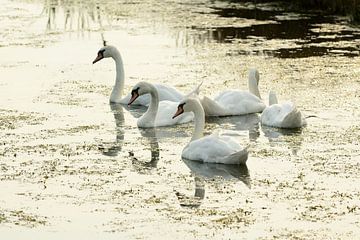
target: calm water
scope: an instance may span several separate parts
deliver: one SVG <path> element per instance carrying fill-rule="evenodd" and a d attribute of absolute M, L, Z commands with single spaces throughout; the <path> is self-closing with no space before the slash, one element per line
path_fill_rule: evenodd
<path fill-rule="evenodd" d="M 120 239 L 354 239 L 360 235 L 360 181 L 358 175 L 360 168 L 359 140 L 360 136 L 360 29 L 347 23 L 346 18 L 330 16 L 284 12 L 280 5 L 254 5 L 250 3 L 237 4 L 231 1 L 189 0 L 154 1 L 4 1 L 0 6 L 0 70 L 0 188 L 0 234 L 7 239 L 24 239 L 31 235 L 38 239 Z M 105 59 L 94 65 L 90 64 L 104 41 L 118 47 L 124 60 L 127 93 L 137 81 L 162 82 L 173 86 L 186 93 L 203 80 L 201 96 L 213 96 L 224 89 L 247 89 L 247 76 L 249 67 L 256 67 L 260 72 L 260 93 L 266 102 L 268 90 L 276 90 L 280 101 L 293 100 L 305 115 L 315 115 L 305 128 L 293 132 L 263 127 L 259 123 L 259 115 L 253 115 L 207 119 L 206 135 L 219 128 L 232 133 L 243 145 L 251 145 L 247 166 L 226 166 L 219 164 L 204 164 L 181 159 L 181 150 L 191 138 L 193 124 L 153 129 L 137 129 L 136 120 L 146 109 L 109 105 L 108 100 L 116 76 L 113 60 Z"/>

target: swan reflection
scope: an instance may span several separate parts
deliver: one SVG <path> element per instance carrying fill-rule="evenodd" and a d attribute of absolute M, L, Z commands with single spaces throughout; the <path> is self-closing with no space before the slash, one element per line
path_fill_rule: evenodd
<path fill-rule="evenodd" d="M 158 140 L 156 136 L 156 128 L 149 128 L 143 129 L 139 128 L 140 134 L 141 132 L 142 137 L 145 137 L 150 147 L 150 149 L 151 155 L 150 160 L 146 161 L 141 160 L 137 158 L 134 152 L 130 152 L 130 156 L 132 157 L 132 162 L 133 166 L 138 172 L 143 173 L 145 169 L 146 170 L 153 168 L 156 168 L 160 157 L 160 150 Z"/>
<path fill-rule="evenodd" d="M 260 119 L 258 114 L 249 114 L 245 115 L 234 116 L 220 117 L 207 117 L 206 120 L 207 123 L 212 123 L 217 124 L 223 127 L 224 128 L 231 130 L 242 131 L 248 131 L 250 141 L 256 141 L 259 136 L 260 136 L 259 125 Z"/>
<path fill-rule="evenodd" d="M 302 134 L 303 128 L 290 129 L 278 128 L 270 127 L 263 125 L 262 124 L 261 129 L 264 134 L 268 139 L 270 143 L 287 143 L 291 150 L 293 155 L 296 155 L 300 148 L 303 140 L 303 136 Z"/>
<path fill-rule="evenodd" d="M 119 152 L 121 152 L 124 139 L 124 132 L 125 134 L 124 127 L 125 121 L 124 117 L 123 106 L 119 104 L 110 104 L 111 111 L 112 111 L 114 116 L 116 127 L 116 139 L 114 142 L 110 143 L 103 143 L 100 147 L 99 145 L 99 149 L 102 153 L 103 154 L 107 156 L 117 156 Z"/>
<path fill-rule="evenodd" d="M 205 163 L 198 161 L 194 161 L 185 159 L 181 159 L 191 171 L 194 177 L 195 185 L 195 191 L 194 196 L 187 196 L 179 192 L 175 192 L 176 195 L 180 203 L 180 206 L 187 207 L 194 207 L 196 208 L 200 206 L 205 196 L 205 185 L 206 181 L 212 181 L 220 178 L 224 181 L 235 180 L 233 179 L 243 182 L 250 190 L 251 186 L 251 181 L 249 171 L 246 165 L 233 165 L 223 164 Z"/>

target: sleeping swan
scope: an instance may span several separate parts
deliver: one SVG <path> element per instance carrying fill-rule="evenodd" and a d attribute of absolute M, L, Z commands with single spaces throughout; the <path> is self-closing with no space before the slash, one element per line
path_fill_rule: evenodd
<path fill-rule="evenodd" d="M 289 101 L 279 104 L 275 92 L 271 91 L 269 93 L 269 106 L 265 108 L 261 115 L 261 123 L 264 125 L 273 127 L 284 128 L 299 128 L 307 124 L 301 113 L 296 107 L 295 104 Z"/>

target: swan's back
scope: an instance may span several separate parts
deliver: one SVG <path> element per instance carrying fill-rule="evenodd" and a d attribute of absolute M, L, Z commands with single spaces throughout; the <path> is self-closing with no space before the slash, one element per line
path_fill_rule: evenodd
<path fill-rule="evenodd" d="M 174 88 L 170 86 L 159 84 L 154 84 L 154 85 L 158 92 L 159 96 L 159 101 L 167 100 L 170 101 L 176 102 L 180 102 L 184 96 L 184 95 Z"/>
<path fill-rule="evenodd" d="M 294 103 L 290 102 L 284 102 L 286 103 L 278 104 L 274 104 L 266 108 L 263 112 L 261 116 L 261 123 L 265 125 L 270 126 L 282 128 L 298 128 L 302 126 L 304 124 L 301 113 L 296 107 Z"/>
<path fill-rule="evenodd" d="M 159 97 L 159 101 L 162 101 L 166 100 L 170 101 L 177 102 L 181 101 L 183 97 L 183 94 L 176 90 L 175 88 L 168 86 L 160 84 L 153 84 L 156 89 L 157 89 Z M 151 98 L 150 94 L 146 94 L 139 96 L 132 104 L 132 105 L 136 105 L 147 106 L 150 104 Z M 131 98 L 131 94 L 127 94 L 123 99 L 121 99 L 120 103 L 124 104 L 128 104 L 128 103 Z"/>
<path fill-rule="evenodd" d="M 224 136 L 216 133 L 211 135 L 195 140 L 189 143 L 184 149 L 182 153 L 182 157 L 186 159 L 193 160 L 201 161 L 211 163 L 236 164 L 243 164 L 246 162 L 248 154 L 246 149 L 242 148 L 236 141 L 236 140 L 229 136 Z"/>
<path fill-rule="evenodd" d="M 228 90 L 221 93 L 214 99 L 217 103 L 227 110 L 230 116 L 231 115 L 238 115 L 262 112 L 265 108 L 266 107 L 262 100 L 253 94 L 247 91 Z"/>

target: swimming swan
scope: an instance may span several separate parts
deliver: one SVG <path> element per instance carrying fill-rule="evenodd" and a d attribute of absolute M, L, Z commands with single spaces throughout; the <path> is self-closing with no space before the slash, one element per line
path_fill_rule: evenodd
<path fill-rule="evenodd" d="M 248 78 L 249 91 L 231 90 L 227 90 L 221 93 L 213 100 L 205 96 L 201 100 L 206 116 L 223 116 L 242 115 L 261 112 L 265 109 L 266 105 L 262 102 L 258 87 L 259 81 L 259 73 L 257 69 L 251 69 L 249 72 L 249 80 Z"/>
<path fill-rule="evenodd" d="M 168 126 L 172 125 L 185 123 L 193 120 L 195 114 L 191 113 L 187 113 L 180 117 L 175 119 L 172 118 L 173 114 L 177 108 L 179 102 L 168 101 L 166 100 L 160 101 L 159 97 L 158 90 L 153 84 L 146 82 L 138 82 L 132 89 L 131 94 L 131 98 L 128 104 L 132 104 L 136 99 L 145 94 L 150 94 L 151 101 L 149 107 L 145 113 L 138 119 L 137 123 L 138 127 L 148 128 L 153 127 Z M 190 93 L 188 95 L 197 94 L 199 93 L 199 89 L 202 83 L 201 83 Z"/>
<path fill-rule="evenodd" d="M 271 91 L 269 93 L 269 106 L 265 108 L 261 115 L 261 123 L 268 126 L 282 128 L 299 128 L 307 124 L 301 113 L 296 107 L 295 104 L 289 101 L 279 104 L 275 92 Z"/>
<path fill-rule="evenodd" d="M 205 115 L 204 110 L 198 98 L 188 97 L 181 101 L 173 118 L 175 118 L 184 113 L 193 112 L 195 116 L 195 129 L 191 140 L 182 151 L 182 158 L 212 163 L 235 164 L 245 164 L 248 156 L 247 148 L 240 146 L 235 139 L 229 136 L 221 135 L 219 131 L 207 136 L 203 137 L 203 131 L 205 123 Z"/>
<path fill-rule="evenodd" d="M 110 57 L 114 59 L 116 67 L 116 81 L 110 96 L 110 103 L 116 103 L 127 104 L 132 96 L 129 94 L 123 98 L 122 98 L 124 87 L 124 83 L 125 79 L 124 76 L 124 71 L 123 62 L 120 54 L 116 47 L 107 45 L 101 48 L 98 52 L 97 56 L 93 62 L 94 64 L 104 58 L 108 58 Z M 178 102 L 185 96 L 174 88 L 161 84 L 154 84 L 154 85 L 158 91 L 160 101 L 165 100 L 173 101 Z M 135 105 L 139 105 L 148 106 L 150 103 L 150 95 L 148 94 L 140 97 L 132 104 Z"/>

